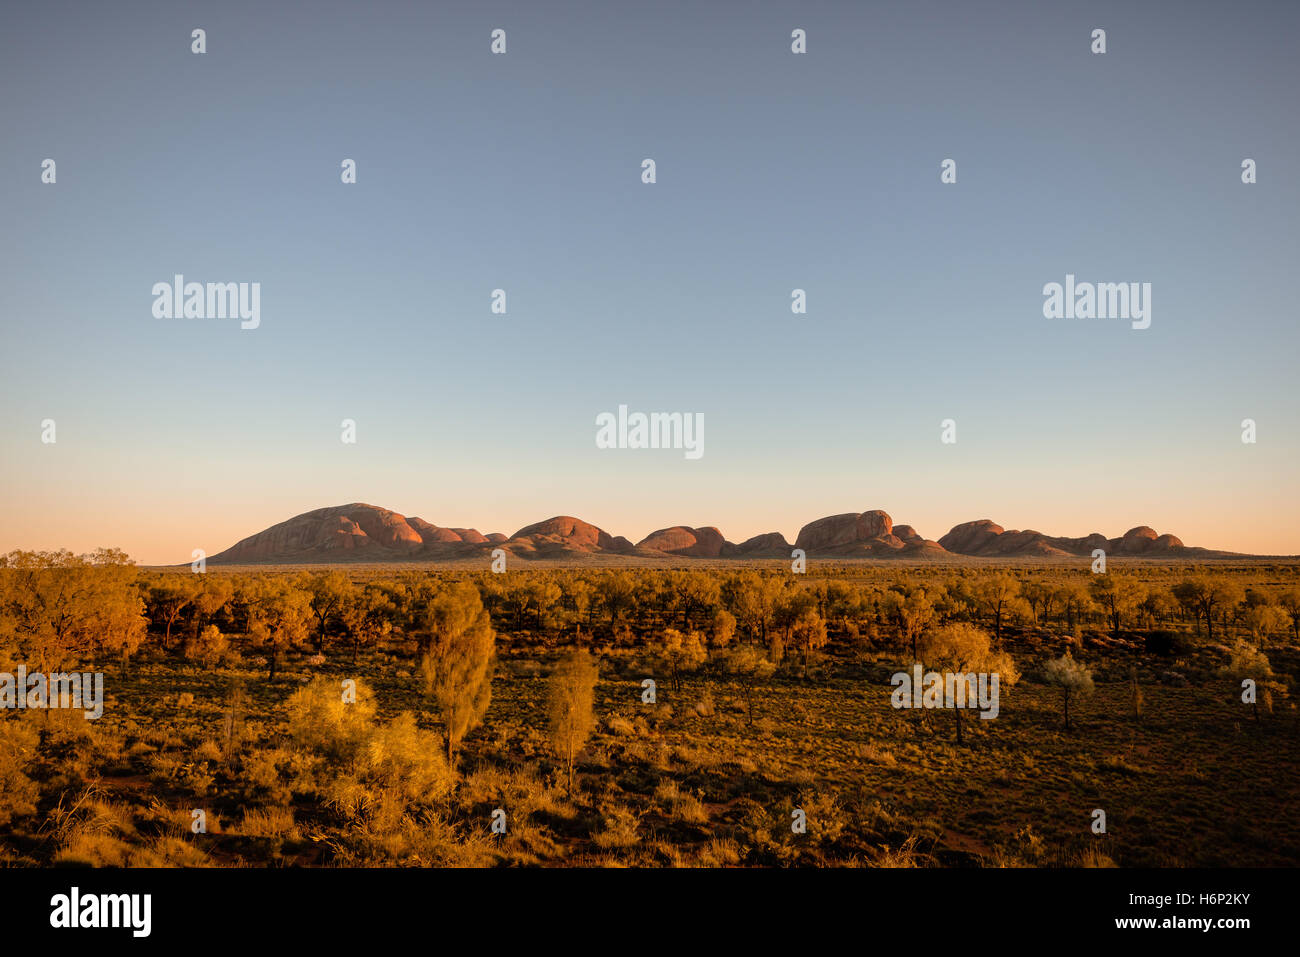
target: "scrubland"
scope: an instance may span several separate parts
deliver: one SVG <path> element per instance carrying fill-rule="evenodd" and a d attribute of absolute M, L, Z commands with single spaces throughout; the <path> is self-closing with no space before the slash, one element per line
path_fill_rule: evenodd
<path fill-rule="evenodd" d="M 817 566 L 798 576 L 784 568 L 466 570 L 389 568 L 151 573 L 105 551 L 94 556 L 11 553 L 0 567 L 0 669 L 103 671 L 106 700 L 98 721 L 76 710 L 0 709 L 0 861 L 9 866 L 1103 866 L 1144 867 L 1292 865 L 1300 861 L 1300 720 L 1292 696 L 1300 660 L 1300 568 L 1287 564 L 1114 566 L 1104 576 L 1067 565 Z M 895 709 L 890 676 L 919 662 L 936 668 L 945 635 L 977 648 L 966 662 L 997 661 L 1005 677 L 996 719 L 965 713 L 960 742 L 952 709 Z M 1255 701 L 1242 701 L 1244 679 L 1254 683 Z"/>

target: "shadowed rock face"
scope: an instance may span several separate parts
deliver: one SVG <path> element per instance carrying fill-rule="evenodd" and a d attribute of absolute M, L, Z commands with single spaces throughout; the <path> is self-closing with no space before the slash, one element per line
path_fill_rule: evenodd
<path fill-rule="evenodd" d="M 916 559 L 942 556 L 944 552 L 938 545 L 921 537 L 911 526 L 900 526 L 896 529 L 890 516 L 880 509 L 858 513 L 847 513 L 819 519 L 804 526 L 796 539 L 795 547 L 803 549 L 810 557 L 820 554 L 847 557 L 906 557 Z"/>
<path fill-rule="evenodd" d="M 1097 532 L 1078 538 L 1052 537 L 1033 530 L 1007 531 L 987 519 L 958 525 L 938 541 L 941 546 L 953 554 L 986 557 L 1028 556 L 1090 556 L 1095 549 L 1103 549 L 1108 555 L 1129 556 L 1173 557 L 1188 551 L 1181 540 L 1170 534 L 1158 535 L 1151 527 L 1141 526 L 1131 529 L 1119 538 L 1109 539 Z M 1202 557 L 1221 553 L 1209 552 L 1203 549 L 1189 550 Z"/>
<path fill-rule="evenodd" d="M 752 558 L 769 557 L 790 558 L 792 547 L 782 534 L 777 532 L 771 532 L 752 537 L 734 547 L 737 556 Z"/>
<path fill-rule="evenodd" d="M 469 546 L 486 543 L 487 539 L 475 530 L 441 528 L 417 517 L 408 518 L 392 511 L 361 503 L 354 503 L 304 513 L 247 538 L 209 560 L 218 563 L 244 563 L 347 560 L 382 561 L 451 556 Z"/>
<path fill-rule="evenodd" d="M 961 554 L 975 554 L 1003 533 L 1004 529 L 986 518 L 957 525 L 937 541 L 944 549 Z"/>
<path fill-rule="evenodd" d="M 559 516 L 527 526 L 510 537 L 510 541 L 529 539 L 536 540 L 555 539 L 576 547 L 597 547 L 606 548 L 612 545 L 614 538 L 600 528 L 570 516 Z"/>
<path fill-rule="evenodd" d="M 677 526 L 654 532 L 637 544 L 636 548 L 646 548 L 671 554 L 695 557 L 717 558 L 722 556 L 728 545 L 720 531 L 714 527 L 708 527 L 692 529 L 685 526 Z"/>
<path fill-rule="evenodd" d="M 360 502 L 307 512 L 248 537 L 208 560 L 215 563 L 298 563 L 352 561 L 429 561 L 485 558 L 498 546 L 519 557 L 562 559 L 604 554 L 645 558 L 789 558 L 793 547 L 803 549 L 810 557 L 937 559 L 957 557 L 1085 557 L 1099 548 L 1114 556 L 1204 558 L 1230 554 L 1186 547 L 1177 537 L 1141 525 L 1112 540 L 1097 532 L 1080 538 L 1051 537 L 1033 530 L 1007 530 L 988 519 L 958 524 L 937 542 L 925 539 L 910 525 L 895 525 L 888 513 L 878 510 L 829 516 L 803 526 L 793 546 L 778 531 L 755 536 L 738 545 L 728 541 L 716 527 L 673 526 L 655 531 L 636 544 L 572 516 L 558 516 L 524 527 L 508 538 L 500 533 L 482 534 L 474 529 L 445 527 Z"/>
<path fill-rule="evenodd" d="M 849 545 L 892 537 L 893 520 L 883 511 L 875 510 L 858 514 L 849 513 L 818 519 L 804 526 L 799 533 L 794 546 L 809 552 L 827 550 Z"/>

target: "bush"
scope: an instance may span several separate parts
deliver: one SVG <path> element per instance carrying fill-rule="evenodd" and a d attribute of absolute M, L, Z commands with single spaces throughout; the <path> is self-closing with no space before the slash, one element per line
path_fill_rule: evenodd
<path fill-rule="evenodd" d="M 26 766 L 35 758 L 39 737 L 36 731 L 17 718 L 9 717 L 0 720 L 0 826 L 8 825 L 13 818 L 33 814 L 36 810 L 35 803 L 39 795 L 38 787 L 25 773 Z"/>
<path fill-rule="evenodd" d="M 1159 657 L 1172 658 L 1185 654 L 1189 651 L 1187 641 L 1177 632 L 1165 630 L 1154 630 L 1145 635 L 1145 648 L 1148 653 Z"/>
<path fill-rule="evenodd" d="M 351 774 L 340 774 L 328 788 L 327 803 L 352 820 L 370 819 L 380 827 L 394 827 L 413 804 L 444 798 L 452 789 L 454 777 L 442 751 L 440 735 L 417 727 L 413 715 L 404 712 L 387 725 L 374 729 L 360 748 Z"/>
<path fill-rule="evenodd" d="M 355 682 L 355 702 L 345 702 L 343 685 L 337 680 L 318 677 L 290 697 L 288 704 L 289 733 L 300 747 L 316 751 L 333 760 L 351 759 L 364 740 L 369 736 L 376 709 L 372 691 L 360 681 Z"/>
<path fill-rule="evenodd" d="M 214 625 L 208 625 L 197 636 L 186 643 L 184 654 L 186 659 L 208 669 L 216 668 L 230 653 L 229 639 Z"/>

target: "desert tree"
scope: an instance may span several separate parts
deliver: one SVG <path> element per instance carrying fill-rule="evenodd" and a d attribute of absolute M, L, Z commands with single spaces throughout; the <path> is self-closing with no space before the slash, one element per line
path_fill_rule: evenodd
<path fill-rule="evenodd" d="M 1019 679 L 1019 673 L 1010 654 L 994 650 L 988 631 L 969 623 L 955 622 L 925 632 L 918 644 L 918 657 L 921 663 L 937 672 L 959 676 L 973 674 L 998 675 L 999 691 L 1012 687 Z M 954 701 L 949 703 L 954 711 L 957 743 L 962 743 L 961 709 Z"/>
<path fill-rule="evenodd" d="M 265 652 L 268 662 L 268 681 L 274 682 L 280 655 L 302 644 L 309 637 L 312 618 L 309 596 L 281 575 L 259 580 L 248 596 L 248 634 L 256 648 Z"/>
<path fill-rule="evenodd" d="M 701 636 L 697 631 L 684 635 L 678 629 L 668 628 L 663 631 L 657 644 L 654 649 L 659 665 L 665 669 L 668 674 L 672 691 L 681 691 L 685 675 L 693 672 L 700 668 L 707 660 L 707 653 Z"/>
<path fill-rule="evenodd" d="M 723 660 L 724 669 L 741 689 L 746 700 L 747 723 L 752 727 L 754 718 L 754 692 L 757 684 L 770 678 L 775 673 L 776 665 L 768 659 L 760 649 L 754 645 L 745 643 L 736 645 L 727 652 Z"/>
<path fill-rule="evenodd" d="M 886 612 L 897 628 L 900 641 L 904 647 L 909 648 L 913 657 L 917 655 L 917 642 L 921 633 L 936 620 L 936 609 L 925 589 L 917 587 L 906 593 L 893 590 L 886 592 L 883 601 Z"/>
<path fill-rule="evenodd" d="M 172 629 L 181 618 L 185 611 L 194 605 L 204 588 L 202 578 L 186 572 L 182 573 L 165 573 L 149 588 L 149 603 L 154 620 L 164 624 L 163 650 L 171 650 Z"/>
<path fill-rule="evenodd" d="M 305 573 L 296 581 L 297 586 L 307 594 L 316 625 L 314 643 L 317 652 L 321 652 L 327 640 L 331 624 L 339 620 L 342 608 L 356 590 L 349 577 L 335 568 L 323 573 Z"/>
<path fill-rule="evenodd" d="M 828 634 L 825 621 L 815 607 L 809 607 L 801 611 L 791 627 L 791 641 L 794 647 L 802 650 L 804 658 L 804 671 L 808 668 L 812 651 L 822 648 L 827 644 Z"/>
<path fill-rule="evenodd" d="M 1198 623 L 1205 620 L 1207 640 L 1213 640 L 1213 621 L 1216 613 L 1222 613 L 1225 608 L 1233 608 L 1244 599 L 1244 593 L 1240 586 L 1234 582 L 1205 575 L 1200 575 L 1186 579 L 1174 586 L 1173 594 L 1182 605 L 1194 614 Z"/>
<path fill-rule="evenodd" d="M 1088 588 L 1082 581 L 1076 578 L 1070 578 L 1058 585 L 1055 590 L 1055 603 L 1062 609 L 1067 627 L 1073 630 L 1081 624 L 1084 616 L 1092 606 Z"/>
<path fill-rule="evenodd" d="M 674 573 L 673 584 L 678 594 L 678 609 L 682 616 L 682 624 L 689 629 L 709 619 L 716 613 L 720 600 L 720 582 L 715 576 L 704 572 L 691 571 L 680 573 Z"/>
<path fill-rule="evenodd" d="M 1255 693 L 1252 701 L 1254 718 L 1259 721 L 1259 697 L 1264 695 L 1266 706 L 1271 710 L 1271 695 L 1274 690 L 1279 690 L 1283 687 L 1274 681 L 1274 676 L 1271 664 L 1267 656 L 1253 645 L 1239 638 L 1232 647 L 1228 663 L 1220 669 L 1219 675 L 1237 683 L 1239 692 L 1243 683 L 1249 679 L 1255 683 Z"/>
<path fill-rule="evenodd" d="M 625 570 L 606 570 L 597 581 L 596 589 L 601 605 L 609 619 L 611 626 L 616 625 L 632 612 L 635 607 L 635 584 L 631 576 Z"/>
<path fill-rule="evenodd" d="M 559 609 L 563 594 L 561 587 L 548 574 L 536 577 L 528 586 L 529 602 L 534 611 L 536 627 L 540 631 L 546 630 L 550 625 L 552 615 Z"/>
<path fill-rule="evenodd" d="M 351 589 L 344 598 L 338 613 L 343 630 L 350 640 L 352 664 L 356 664 L 360 647 L 376 644 L 391 632 L 396 609 L 390 588 L 381 582 L 367 582 L 363 587 Z"/>
<path fill-rule="evenodd" d="M 216 668 L 229 652 L 229 640 L 215 624 L 209 624 L 196 636 L 189 639 L 186 643 L 183 654 L 186 659 L 208 669 Z"/>
<path fill-rule="evenodd" d="M 211 624 L 213 618 L 224 610 L 231 603 L 234 593 L 234 583 L 230 577 L 225 575 L 205 574 L 201 586 L 194 600 L 194 609 L 193 636 L 197 636 L 202 628 Z"/>
<path fill-rule="evenodd" d="M 548 705 L 551 742 L 557 756 L 567 767 L 569 792 L 573 792 L 575 760 L 594 726 L 594 696 L 598 673 L 597 664 L 586 649 L 576 649 L 559 662 L 548 682 Z"/>
<path fill-rule="evenodd" d="M 1118 638 L 1120 629 L 1125 618 L 1137 609 L 1145 597 L 1146 591 L 1142 584 L 1130 576 L 1114 572 L 1093 575 L 1089 590 L 1092 599 L 1101 609 L 1110 627 L 1113 638 Z"/>
<path fill-rule="evenodd" d="M 1072 697 L 1081 697 L 1091 694 L 1094 689 L 1091 671 L 1083 664 L 1075 660 L 1068 651 L 1062 657 L 1048 661 L 1043 669 L 1043 676 L 1048 685 L 1061 689 L 1065 726 L 1066 731 L 1070 731 L 1070 703 Z"/>
<path fill-rule="evenodd" d="M 709 625 L 709 641 L 710 647 L 717 651 L 728 647 L 734 638 L 736 626 L 736 617 L 725 609 L 720 608 L 715 611 Z"/>
<path fill-rule="evenodd" d="M 1300 642 L 1300 588 L 1291 588 L 1278 595 L 1278 605 L 1288 617 L 1293 637 Z"/>
<path fill-rule="evenodd" d="M 773 626 L 780 632 L 784 645 L 792 644 L 794 623 L 807 612 L 816 612 L 818 604 L 815 592 L 807 588 L 794 588 L 783 592 L 778 598 L 773 611 Z"/>
<path fill-rule="evenodd" d="M 1262 602 L 1248 603 L 1242 612 L 1242 622 L 1251 637 L 1257 645 L 1263 645 L 1271 634 L 1285 630 L 1289 627 L 1290 619 L 1286 611 L 1276 605 Z"/>
<path fill-rule="evenodd" d="M 428 628 L 430 640 L 421 665 L 421 674 L 425 694 L 432 699 L 444 722 L 448 765 L 454 767 L 455 750 L 466 734 L 482 722 L 491 700 L 491 683 L 495 662 L 495 634 L 478 590 L 472 583 L 463 581 L 450 584 L 428 602 Z"/>
<path fill-rule="evenodd" d="M 1162 624 L 1178 610 L 1177 602 L 1167 587 L 1159 586 L 1150 588 L 1138 607 L 1139 614 L 1148 626 L 1157 626 Z"/>
<path fill-rule="evenodd" d="M 65 665 L 68 661 L 91 658 L 100 652 L 121 654 L 124 664 L 145 637 L 145 607 L 136 585 L 137 570 L 124 553 L 115 549 L 100 549 L 85 556 L 67 552 L 13 552 L 0 558 L 0 635 L 6 635 L 20 659 L 39 661 L 42 672 Z"/>
<path fill-rule="evenodd" d="M 993 620 L 995 642 L 1001 643 L 1003 623 L 1020 593 L 1020 583 L 1013 575 L 1003 572 L 995 572 L 979 578 L 973 587 L 973 594 L 977 603 Z"/>
<path fill-rule="evenodd" d="M 589 582 L 575 573 L 563 579 L 560 584 L 563 591 L 563 600 L 565 605 L 571 612 L 577 635 L 581 636 L 584 625 L 590 625 L 590 612 L 593 604 L 594 592 Z"/>
<path fill-rule="evenodd" d="M 845 626 L 855 606 L 855 595 L 853 590 L 847 583 L 837 580 L 818 583 L 816 592 L 819 606 L 819 612 L 825 620 L 838 622 L 841 627 Z"/>
<path fill-rule="evenodd" d="M 753 571 L 744 571 L 727 579 L 721 587 L 721 599 L 727 607 L 745 627 L 751 639 L 756 639 L 763 645 L 769 645 L 769 631 L 780 599 L 786 587 L 784 579 L 775 576 L 763 575 Z"/>
<path fill-rule="evenodd" d="M 1056 600 L 1056 587 L 1050 582 L 1038 578 L 1034 578 L 1022 583 L 1021 593 L 1030 609 L 1034 623 L 1045 624 L 1050 618 L 1050 612 Z"/>

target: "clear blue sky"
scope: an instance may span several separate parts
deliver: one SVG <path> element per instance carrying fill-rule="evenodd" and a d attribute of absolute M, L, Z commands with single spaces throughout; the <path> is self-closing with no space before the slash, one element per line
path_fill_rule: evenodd
<path fill-rule="evenodd" d="M 1267 553 L 1300 552 L 1296 270 L 1300 5 L 1289 3 L 192 3 L 10 4 L 0 16 L 0 255 L 0 548 L 123 546 L 143 562 L 181 562 L 310 508 L 362 500 L 440 523 L 504 532 L 564 512 L 634 539 L 670 524 L 717 524 L 733 541 L 838 512 L 883 508 L 932 539 L 974 517 L 1069 536 L 1149 524 L 1193 544 Z M 1152 328 L 1135 332 L 1124 321 L 1044 319 L 1042 287 L 1069 272 L 1083 280 L 1152 282 Z M 261 282 L 261 325 L 153 318 L 151 286 L 177 272 L 191 280 Z M 704 413 L 705 455 L 595 448 L 594 416 L 617 408 Z M 940 445 L 939 421 L 957 420 L 958 444 Z M 808 290 L 808 316 L 790 314 L 794 287 Z M 505 288 L 509 315 L 490 315 L 489 294 Z M 1242 158 L 1258 161 L 1258 185 L 1240 184 Z M 956 159 L 958 184 L 939 184 L 939 163 Z M 507 29 L 507 55 L 488 52 L 494 27 Z M 358 421 L 357 445 L 339 442 L 341 419 Z M 808 54 L 789 52 L 793 28 L 808 30 Z M 358 161 L 358 184 L 340 184 L 342 159 Z M 1107 30 L 1107 54 L 1089 53 L 1092 28 Z M 1258 445 L 1240 443 L 1244 417 L 1258 421 Z M 207 30 L 207 54 L 190 53 L 192 28 Z M 44 158 L 57 160 L 57 185 L 39 182 Z M 640 183 L 644 157 L 657 160 L 658 183 Z M 57 421 L 57 444 L 40 443 L 42 419 Z"/>

